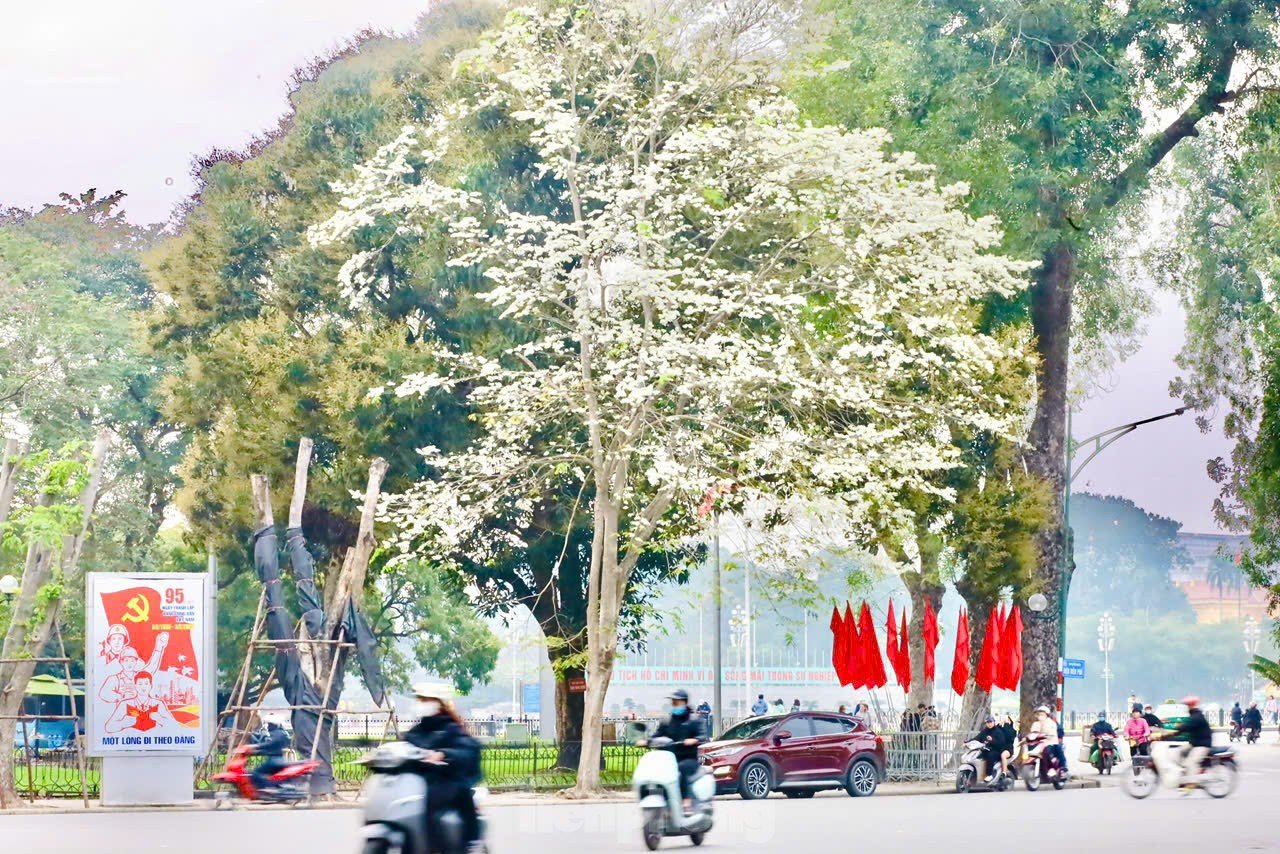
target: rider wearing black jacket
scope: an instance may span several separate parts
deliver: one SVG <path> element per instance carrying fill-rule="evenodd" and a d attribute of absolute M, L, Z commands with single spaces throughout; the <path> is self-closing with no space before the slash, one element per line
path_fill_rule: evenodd
<path fill-rule="evenodd" d="M 680 784 L 682 797 L 689 798 L 689 781 L 698 770 L 698 746 L 705 738 L 701 720 L 690 713 L 687 691 L 677 689 L 669 697 L 672 704 L 670 719 L 660 724 L 654 734 L 655 738 L 663 737 L 673 741 L 669 749 L 676 757 L 680 772 Z"/>
<path fill-rule="evenodd" d="M 1243 729 L 1247 730 L 1252 729 L 1256 730 L 1260 732 L 1262 728 L 1262 713 L 1257 707 L 1256 701 L 1243 713 Z"/>
<path fill-rule="evenodd" d="M 273 722 L 267 724 L 267 736 L 264 741 L 252 747 L 251 754 L 267 757 L 251 774 L 253 784 L 259 792 L 276 785 L 271 780 L 271 776 L 288 765 L 283 758 L 284 751 L 290 746 L 291 739 L 280 724 Z"/>
<path fill-rule="evenodd" d="M 479 841 L 479 822 L 472 789 L 481 777 L 479 743 L 466 732 L 462 723 L 441 694 L 447 692 L 431 686 L 416 686 L 415 690 L 421 720 L 406 734 L 406 741 L 430 754 L 427 762 L 420 767 L 428 786 L 427 823 L 430 838 L 432 817 L 449 808 L 457 810 L 463 822 L 467 845 Z"/>
<path fill-rule="evenodd" d="M 982 756 L 987 772 L 987 779 L 994 777 L 996 769 L 1001 766 L 1003 753 L 1007 751 L 1012 752 L 1014 746 L 1007 729 L 998 725 L 996 719 L 992 716 L 988 715 L 985 722 L 985 728 L 978 733 L 973 739 L 983 743 Z"/>

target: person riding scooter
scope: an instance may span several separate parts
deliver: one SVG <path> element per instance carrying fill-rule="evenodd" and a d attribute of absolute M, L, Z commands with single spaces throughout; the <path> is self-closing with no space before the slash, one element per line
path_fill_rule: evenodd
<path fill-rule="evenodd" d="M 1260 733 L 1262 728 L 1262 712 L 1259 710 L 1256 702 L 1251 702 L 1249 708 L 1244 713 L 1242 717 L 1243 730 L 1247 733 L 1251 731 L 1256 735 Z"/>
<path fill-rule="evenodd" d="M 1204 758 L 1209 754 L 1213 740 L 1212 728 L 1199 706 L 1199 698 L 1195 696 L 1187 696 L 1181 702 L 1189 708 L 1188 718 L 1180 723 L 1174 731 L 1172 736 L 1184 736 L 1190 747 L 1184 759 L 1183 778 L 1182 788 L 1193 785 L 1193 781 L 1201 772 Z"/>
<path fill-rule="evenodd" d="M 480 745 L 468 734 L 449 701 L 449 689 L 443 685 L 424 685 L 414 687 L 420 721 L 406 734 L 406 741 L 428 753 L 427 759 L 420 769 L 427 782 L 427 807 L 425 811 L 429 839 L 432 819 L 445 809 L 455 809 L 462 820 L 466 843 L 470 846 L 480 841 L 479 821 L 472 788 L 480 779 Z"/>
<path fill-rule="evenodd" d="M 983 729 L 972 739 L 983 744 L 981 755 L 986 771 L 985 780 L 989 782 L 994 778 L 997 770 L 1003 768 L 1003 758 L 1006 752 L 1011 753 L 1013 749 L 1013 743 L 1009 739 L 1007 730 L 1003 727 L 998 725 L 995 716 L 988 715 L 985 720 Z"/>
<path fill-rule="evenodd" d="M 249 754 L 264 756 L 264 761 L 250 773 L 254 788 L 261 792 L 276 786 L 270 777 L 289 765 L 283 758 L 284 751 L 290 747 L 291 739 L 279 723 L 269 721 L 267 728 L 266 739 L 250 747 Z"/>
<path fill-rule="evenodd" d="M 689 782 L 698 769 L 698 745 L 706 739 L 701 722 L 697 717 L 690 714 L 688 693 L 682 689 L 677 689 L 670 694 L 671 708 L 669 719 L 660 724 L 654 734 L 654 738 L 669 738 L 672 742 L 670 749 L 677 759 L 680 775 L 680 788 L 682 800 L 690 799 Z"/>
<path fill-rule="evenodd" d="M 1042 738 L 1045 754 L 1056 758 L 1064 772 L 1066 768 L 1065 754 L 1062 748 L 1058 722 L 1052 717 L 1051 711 L 1047 705 L 1041 705 L 1034 710 L 1035 719 L 1030 726 L 1028 736 L 1033 739 Z"/>

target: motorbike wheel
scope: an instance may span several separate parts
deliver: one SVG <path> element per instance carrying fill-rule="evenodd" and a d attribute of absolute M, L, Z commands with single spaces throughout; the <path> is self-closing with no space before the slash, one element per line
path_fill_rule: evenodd
<path fill-rule="evenodd" d="M 1100 774 L 1104 774 L 1111 775 L 1114 763 L 1114 758 L 1109 754 L 1105 754 L 1100 757 Z"/>
<path fill-rule="evenodd" d="M 1127 794 L 1136 799 L 1143 799 L 1148 797 L 1156 791 L 1159 786 L 1159 780 L 1157 774 L 1149 768 L 1144 767 L 1135 770 L 1132 774 L 1126 776 L 1124 782 L 1124 788 Z"/>
<path fill-rule="evenodd" d="M 1237 770 L 1234 763 L 1222 762 L 1211 767 L 1205 774 L 1206 780 L 1200 785 L 1211 797 L 1218 799 L 1228 796 L 1233 792 L 1238 780 Z"/>
<path fill-rule="evenodd" d="M 1023 784 L 1027 790 L 1033 792 L 1039 789 L 1041 780 L 1038 772 L 1034 765 L 1029 763 L 1021 768 L 1020 774 Z"/>
<path fill-rule="evenodd" d="M 690 839 L 694 847 L 701 846 L 705 838 L 705 833 L 692 833 L 690 835 Z"/>
<path fill-rule="evenodd" d="M 1060 774 L 1058 778 L 1054 779 L 1052 784 L 1055 790 L 1061 791 L 1066 788 L 1067 780 Z"/>
<path fill-rule="evenodd" d="M 646 847 L 649 851 L 657 850 L 661 842 L 662 836 L 661 817 L 655 810 L 646 815 L 643 826 L 643 836 Z"/>
<path fill-rule="evenodd" d="M 975 772 L 971 769 L 967 768 L 963 768 L 957 773 L 956 784 L 956 792 L 962 794 L 969 793 L 975 780 Z"/>

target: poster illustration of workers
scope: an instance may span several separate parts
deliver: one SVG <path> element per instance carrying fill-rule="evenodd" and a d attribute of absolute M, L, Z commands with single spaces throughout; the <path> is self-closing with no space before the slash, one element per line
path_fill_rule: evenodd
<path fill-rule="evenodd" d="M 95 573 L 89 577 L 86 603 L 88 638 L 86 649 L 86 730 L 90 755 L 116 755 L 134 752 L 199 753 L 203 750 L 202 724 L 206 646 L 205 576 L 188 574 L 130 575 Z"/>

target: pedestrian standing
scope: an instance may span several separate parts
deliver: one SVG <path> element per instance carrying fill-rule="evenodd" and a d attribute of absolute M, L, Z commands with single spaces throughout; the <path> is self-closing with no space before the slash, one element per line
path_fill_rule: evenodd
<path fill-rule="evenodd" d="M 1274 695 L 1268 695 L 1265 707 L 1266 714 L 1270 716 L 1271 721 L 1273 725 L 1280 723 L 1280 705 Z"/>
<path fill-rule="evenodd" d="M 751 708 L 752 715 L 759 716 L 766 714 L 769 709 L 762 693 L 758 695 L 757 699 Z"/>

